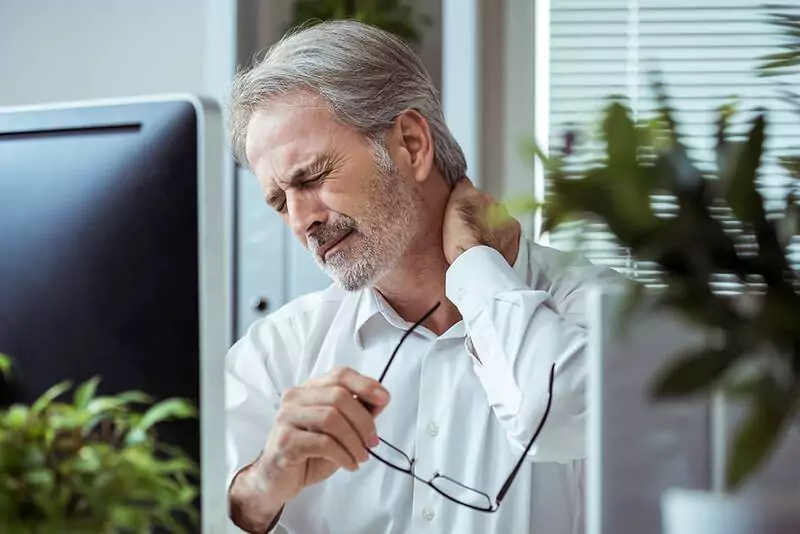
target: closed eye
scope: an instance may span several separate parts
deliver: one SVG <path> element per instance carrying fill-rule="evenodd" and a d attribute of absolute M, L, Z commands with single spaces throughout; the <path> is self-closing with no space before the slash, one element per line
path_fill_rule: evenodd
<path fill-rule="evenodd" d="M 298 187 L 302 188 L 306 188 L 317 184 L 324 180 L 330 173 L 330 171 L 325 171 L 314 176 L 298 184 Z"/>
<path fill-rule="evenodd" d="M 268 195 L 266 200 L 268 205 L 274 209 L 279 213 L 283 214 L 286 209 L 286 196 L 284 191 L 280 190 L 276 190 Z M 310 188 L 318 184 L 324 180 L 331 171 L 324 171 L 310 178 L 296 184 L 294 187 L 301 190 Z"/>

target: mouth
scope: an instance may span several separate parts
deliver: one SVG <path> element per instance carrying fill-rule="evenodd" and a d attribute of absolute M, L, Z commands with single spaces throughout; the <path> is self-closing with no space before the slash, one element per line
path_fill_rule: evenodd
<path fill-rule="evenodd" d="M 355 230 L 351 230 L 336 239 L 329 240 L 321 247 L 318 252 L 319 258 L 326 259 L 329 254 L 337 249 L 340 244 L 353 234 Z"/>

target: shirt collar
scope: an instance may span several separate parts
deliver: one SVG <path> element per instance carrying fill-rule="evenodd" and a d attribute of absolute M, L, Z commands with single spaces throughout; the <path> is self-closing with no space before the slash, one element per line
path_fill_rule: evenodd
<path fill-rule="evenodd" d="M 359 348 L 363 350 L 363 345 L 361 332 L 366 323 L 373 317 L 381 312 L 377 299 L 377 293 L 373 288 L 369 287 L 360 291 L 359 298 L 357 303 L 354 336 L 355 341 Z"/>
<path fill-rule="evenodd" d="M 363 328 L 373 317 L 380 315 L 391 325 L 401 330 L 406 330 L 413 325 L 404 320 L 395 312 L 378 291 L 369 286 L 360 292 L 356 306 L 356 313 L 354 329 L 354 341 L 360 349 L 364 349 L 362 334 Z M 521 235 L 519 243 L 519 250 L 513 269 L 522 282 L 527 284 L 529 264 L 529 246 L 526 238 Z M 465 332 L 462 321 L 455 325 L 446 333 L 447 337 L 465 336 Z"/>
<path fill-rule="evenodd" d="M 406 321 L 397 314 L 375 288 L 369 287 L 361 291 L 359 297 L 357 304 L 355 323 L 354 336 L 355 341 L 359 348 L 363 349 L 363 333 L 365 325 L 374 317 L 381 316 L 392 326 L 400 330 L 404 331 L 410 328 L 413 324 Z"/>

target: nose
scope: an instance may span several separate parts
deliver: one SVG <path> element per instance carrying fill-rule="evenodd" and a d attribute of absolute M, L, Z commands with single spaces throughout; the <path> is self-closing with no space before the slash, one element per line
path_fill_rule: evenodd
<path fill-rule="evenodd" d="M 328 211 L 324 204 L 320 202 L 316 195 L 295 191 L 287 191 L 286 197 L 288 220 L 289 225 L 293 233 L 305 244 L 307 234 L 314 226 L 326 223 L 328 216 Z"/>

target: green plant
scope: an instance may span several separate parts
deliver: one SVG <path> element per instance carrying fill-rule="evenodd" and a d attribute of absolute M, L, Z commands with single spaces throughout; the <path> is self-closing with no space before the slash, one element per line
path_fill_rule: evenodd
<path fill-rule="evenodd" d="M 112 396 L 97 396 L 96 392 L 100 379 L 95 377 L 79 385 L 70 403 L 57 400 L 71 388 L 69 381 L 56 384 L 29 406 L 14 404 L 0 412 L 0 531 L 6 534 L 149 533 L 153 527 L 161 527 L 170 532 L 188 532 L 197 521 L 194 502 L 198 494 L 196 483 L 198 472 L 197 464 L 183 452 L 158 441 L 154 426 L 167 420 L 196 417 L 196 409 L 183 399 L 168 399 L 158 403 L 142 392 L 130 391 Z M 11 361 L 0 354 L 0 372 L 8 373 Z M 150 405 L 145 411 L 134 410 L 133 405 Z"/>
<path fill-rule="evenodd" d="M 543 209 L 545 232 L 567 224 L 600 220 L 635 259 L 656 263 L 662 273 L 664 289 L 656 292 L 654 306 L 674 310 L 713 333 L 714 342 L 689 353 L 679 355 L 653 378 L 652 393 L 658 399 L 674 399 L 720 391 L 745 403 L 750 411 L 737 429 L 727 467 L 726 486 L 734 491 L 764 463 L 790 422 L 797 417 L 800 394 L 800 277 L 789 261 L 786 249 L 792 237 L 800 232 L 800 209 L 797 204 L 800 181 L 800 158 L 787 155 L 778 159 L 795 181 L 785 189 L 785 208 L 768 208 L 757 186 L 765 146 L 766 114 L 758 110 L 744 141 L 732 141 L 729 131 L 736 107 L 728 104 L 719 108 L 715 144 L 717 168 L 712 172 L 702 172 L 690 158 L 663 84 L 657 81 L 653 84 L 658 104 L 655 116 L 635 121 L 632 112 L 622 99 L 612 99 L 604 110 L 600 139 L 605 149 L 601 157 L 587 165 L 584 151 L 578 146 L 579 132 L 564 132 L 564 145 L 547 156 L 534 144 L 529 150 L 542 161 L 552 187 L 543 205 L 524 198 L 515 202 L 524 211 Z M 769 6 L 777 11 L 770 18 L 790 39 L 784 52 L 767 57 L 759 72 L 771 75 L 787 74 L 800 63 L 800 17 L 786 6 Z M 736 279 L 743 297 L 737 298 L 714 291 L 713 278 L 721 273 Z M 655 195 L 667 195 L 675 199 L 679 210 L 671 217 L 658 216 L 651 203 Z M 627 310 L 632 311 L 643 301 L 644 286 L 633 283 Z M 800 108 L 800 96 L 786 90 L 786 96 Z M 732 233 L 721 223 L 723 217 L 737 229 Z"/>
<path fill-rule="evenodd" d="M 10 358 L 4 354 L 0 352 L 0 379 L 6 379 L 10 376 L 11 362 Z"/>
<path fill-rule="evenodd" d="M 770 54 L 764 57 L 760 70 L 762 76 L 776 76 L 800 73 L 800 12 L 797 7 L 789 4 L 767 4 L 769 22 L 782 32 L 785 41 L 781 44 L 782 51 Z"/>
<path fill-rule="evenodd" d="M 766 6 L 770 10 L 768 14 L 769 20 L 782 34 L 784 39 L 781 45 L 782 51 L 765 56 L 759 68 L 760 76 L 775 77 L 796 76 L 792 81 L 797 82 L 797 77 L 800 73 L 800 8 L 787 4 L 774 4 Z M 796 156 L 800 150 L 796 150 L 794 156 L 785 156 L 780 158 L 780 164 L 794 177 L 800 180 L 800 156 Z M 800 95 L 792 91 L 789 85 L 784 85 L 783 92 L 787 101 L 794 105 L 796 111 L 800 113 Z"/>
<path fill-rule="evenodd" d="M 413 9 L 402 0 L 296 0 L 294 7 L 293 25 L 306 25 L 321 21 L 336 19 L 354 19 L 378 27 L 395 34 L 412 44 L 419 44 L 422 40 L 417 24 L 425 26 L 430 25 L 430 19 L 424 15 L 414 15 Z"/>
<path fill-rule="evenodd" d="M 800 330 L 796 325 L 800 312 L 800 276 L 792 268 L 786 256 L 787 240 L 798 231 L 798 213 L 793 188 L 787 191 L 787 213 L 769 213 L 756 186 L 765 138 L 765 114 L 756 115 L 745 142 L 731 142 L 727 130 L 735 110 L 728 105 L 719 110 L 716 150 L 718 166 L 715 173 L 702 173 L 689 157 L 662 85 L 655 83 L 660 108 L 653 120 L 634 122 L 631 110 L 622 101 L 614 100 L 605 108 L 602 132 L 605 152 L 601 159 L 585 167 L 572 164 L 581 154 L 574 144 L 575 132 L 567 132 L 563 149 L 547 157 L 535 146 L 532 150 L 543 162 L 553 188 L 544 206 L 546 232 L 572 220 L 601 220 L 636 259 L 654 262 L 661 268 L 666 289 L 658 294 L 656 305 L 676 310 L 718 334 L 719 344 L 681 355 L 656 377 L 652 390 L 657 398 L 664 399 L 703 394 L 720 388 L 750 404 L 750 413 L 739 427 L 727 469 L 728 486 L 735 489 L 757 468 L 773 447 L 796 410 L 800 394 Z M 713 292 L 712 277 L 721 272 L 737 277 L 743 293 L 756 295 L 754 309 L 744 310 L 733 298 Z M 655 194 L 674 196 L 680 209 L 674 218 L 658 217 L 650 201 Z M 724 213 L 740 222 L 741 230 L 736 237 L 726 232 L 716 214 Z M 631 303 L 638 303 L 643 293 L 642 286 L 634 285 Z M 756 357 L 765 349 L 774 349 L 774 358 Z M 755 251 L 741 244 L 756 243 Z"/>

